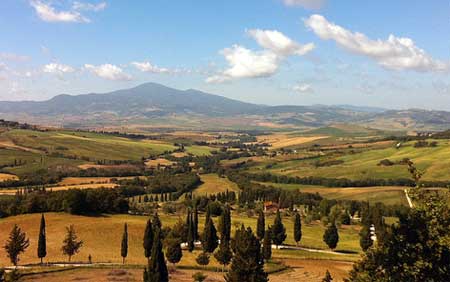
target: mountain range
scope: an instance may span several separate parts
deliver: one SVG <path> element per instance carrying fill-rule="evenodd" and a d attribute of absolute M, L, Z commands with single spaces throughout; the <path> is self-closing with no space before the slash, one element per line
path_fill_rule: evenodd
<path fill-rule="evenodd" d="M 191 89 L 187 90 L 179 90 L 154 83 L 146 83 L 136 87 L 102 94 L 94 93 L 73 96 L 64 94 L 56 96 L 46 101 L 8 101 L 0 102 L 0 118 L 26 122 L 75 127 L 93 127 L 109 125 L 139 124 L 143 125 L 148 124 L 156 126 L 199 127 L 238 128 L 287 128 L 291 127 L 306 128 L 326 126 L 335 123 L 355 123 L 376 128 L 398 130 L 435 130 L 448 129 L 450 124 L 450 112 L 415 109 L 401 110 L 389 110 L 380 108 L 345 105 L 328 106 L 324 105 L 300 106 L 295 105 L 271 106 L 248 103 Z"/>

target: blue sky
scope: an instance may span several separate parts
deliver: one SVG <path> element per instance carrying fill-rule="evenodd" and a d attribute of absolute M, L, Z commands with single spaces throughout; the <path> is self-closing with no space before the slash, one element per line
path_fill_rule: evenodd
<path fill-rule="evenodd" d="M 209 1 L 203 0 L 189 1 L 55 0 L 1 0 L 0 8 L 0 100 L 45 100 L 61 93 L 78 94 L 109 91 L 129 87 L 151 81 L 182 89 L 194 88 L 249 102 L 269 104 L 347 104 L 402 108 L 450 109 L 450 1 L 433 1 L 405 0 L 392 1 L 282 0 Z"/>

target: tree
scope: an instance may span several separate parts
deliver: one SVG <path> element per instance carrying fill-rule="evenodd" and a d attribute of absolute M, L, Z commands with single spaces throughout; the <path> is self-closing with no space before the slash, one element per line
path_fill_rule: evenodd
<path fill-rule="evenodd" d="M 193 224 L 193 228 L 194 234 L 193 232 L 194 237 L 194 241 L 197 241 L 199 239 L 198 228 L 198 209 L 196 203 L 194 206 Z"/>
<path fill-rule="evenodd" d="M 221 241 L 226 240 L 226 241 L 230 241 L 231 237 L 231 214 L 230 209 L 228 205 L 225 206 L 219 221 L 219 226 L 221 237 L 220 236 Z"/>
<path fill-rule="evenodd" d="M 364 225 L 359 233 L 360 237 L 360 244 L 361 248 L 363 251 L 367 251 L 373 244 L 373 241 L 371 237 L 371 233 L 369 227 L 368 227 L 365 225 Z"/>
<path fill-rule="evenodd" d="M 339 240 L 339 236 L 337 228 L 335 224 L 330 224 L 325 231 L 323 237 L 323 241 L 327 244 L 330 249 L 335 249 Z"/>
<path fill-rule="evenodd" d="M 213 253 L 215 249 L 216 249 L 218 245 L 218 241 L 217 232 L 211 217 L 209 217 L 209 218 L 205 225 L 203 234 L 202 239 L 202 245 L 204 252 Z"/>
<path fill-rule="evenodd" d="M 325 277 L 323 278 L 322 282 L 332 282 L 333 280 L 331 275 L 329 271 L 327 269 Z"/>
<path fill-rule="evenodd" d="M 45 258 L 47 254 L 46 247 L 46 225 L 45 221 L 44 214 L 42 214 L 41 219 L 39 232 L 38 241 L 38 245 L 37 254 L 39 259 L 40 257 L 41 265 L 43 262 L 43 258 Z"/>
<path fill-rule="evenodd" d="M 263 251 L 262 249 L 263 254 L 263 258 L 266 260 L 270 260 L 272 256 L 272 242 L 271 237 L 272 239 L 271 231 L 270 227 L 269 229 L 265 231 L 265 233 L 263 243 Z"/>
<path fill-rule="evenodd" d="M 195 242 L 194 240 L 195 236 L 194 223 L 192 219 L 192 214 L 190 214 L 190 218 L 189 221 L 187 239 L 188 251 L 191 252 L 194 250 L 195 246 Z"/>
<path fill-rule="evenodd" d="M 281 215 L 279 210 L 277 210 L 276 216 L 274 220 L 274 223 L 271 228 L 272 241 L 276 246 L 278 250 L 278 246 L 282 244 L 285 240 L 287 236 L 286 234 L 286 230 L 282 222 L 282 220 Z"/>
<path fill-rule="evenodd" d="M 264 211 L 260 209 L 257 222 L 257 231 L 256 233 L 259 240 L 260 238 L 260 240 L 264 238 L 265 230 L 265 218 Z"/>
<path fill-rule="evenodd" d="M 160 219 L 157 213 L 155 212 L 152 219 L 152 225 L 154 229 L 158 229 L 162 230 L 162 224 Z"/>
<path fill-rule="evenodd" d="M 176 263 L 180 262 L 180 261 L 182 257 L 182 251 L 179 240 L 177 239 L 171 239 L 170 241 L 169 239 L 168 245 L 166 251 L 166 257 L 169 262 L 175 265 Z"/>
<path fill-rule="evenodd" d="M 143 244 L 144 250 L 144 254 L 147 259 L 149 259 L 151 255 L 152 251 L 152 248 L 154 240 L 154 234 L 152 221 L 149 219 L 148 219 L 144 233 Z"/>
<path fill-rule="evenodd" d="M 162 244 L 161 231 L 158 227 L 155 231 L 154 241 L 152 249 L 151 258 L 148 266 L 147 273 L 147 279 L 143 282 L 169 282 L 168 275 L 168 270 L 165 261 L 164 257 L 164 253 L 162 249 Z"/>
<path fill-rule="evenodd" d="M 16 266 L 17 266 L 19 259 L 19 255 L 24 252 L 28 248 L 29 244 L 29 240 L 26 236 L 26 233 L 21 230 L 19 226 L 15 224 L 12 229 L 10 233 L 9 238 L 4 246 L 5 252 L 6 250 L 7 255 L 10 259 L 11 263 L 13 263 L 15 267 Z"/>
<path fill-rule="evenodd" d="M 294 239 L 298 247 L 298 243 L 300 242 L 302 235 L 302 231 L 301 218 L 299 213 L 298 212 L 295 214 L 294 223 Z"/>
<path fill-rule="evenodd" d="M 124 229 L 122 238 L 121 247 L 121 255 L 123 259 L 123 264 L 125 264 L 125 260 L 127 256 L 128 252 L 128 238 L 127 223 L 124 224 Z"/>
<path fill-rule="evenodd" d="M 218 262 L 224 266 L 224 267 L 229 264 L 233 256 L 233 254 L 230 247 L 230 242 L 227 240 L 222 240 L 221 238 L 221 241 L 219 245 L 219 249 L 217 251 L 214 255 L 214 256 Z"/>
<path fill-rule="evenodd" d="M 234 255 L 229 271 L 225 276 L 225 280 L 228 282 L 268 282 L 268 276 L 264 269 L 264 260 L 261 253 L 260 241 L 255 236 L 250 228 L 246 228 L 242 225 L 240 229 L 236 230 L 235 236 Z"/>
<path fill-rule="evenodd" d="M 77 237 L 76 232 L 73 225 L 68 226 L 70 227 L 66 227 L 66 231 L 67 233 L 65 238 L 63 241 L 63 245 L 61 249 L 64 255 L 68 255 L 68 261 L 70 262 L 72 256 L 79 252 L 79 250 L 82 246 L 83 244 L 83 240 L 77 241 Z"/>
<path fill-rule="evenodd" d="M 202 265 L 200 266 L 205 266 L 209 264 L 210 260 L 209 261 L 210 256 L 206 252 L 202 252 L 201 255 L 200 253 L 196 259 L 197 264 Z"/>
<path fill-rule="evenodd" d="M 203 282 L 207 277 L 207 276 L 200 272 L 196 272 L 196 273 L 192 275 L 192 277 L 194 280 L 194 282 Z"/>

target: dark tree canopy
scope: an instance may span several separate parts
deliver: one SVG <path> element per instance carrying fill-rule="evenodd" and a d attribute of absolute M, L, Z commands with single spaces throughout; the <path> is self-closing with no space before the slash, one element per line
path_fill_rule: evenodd
<path fill-rule="evenodd" d="M 335 224 L 332 224 L 328 226 L 324 233 L 323 237 L 323 241 L 327 244 L 330 249 L 335 249 L 337 245 L 339 240 L 339 236 L 337 228 Z"/>
<path fill-rule="evenodd" d="M 162 249 L 162 244 L 161 231 L 158 227 L 155 231 L 154 241 L 152 249 L 151 258 L 148 266 L 147 273 L 147 279 L 143 282 L 167 282 L 169 281 L 167 265 L 166 265 L 164 257 L 164 253 Z"/>
<path fill-rule="evenodd" d="M 70 227 L 66 227 L 66 236 L 63 242 L 63 245 L 61 249 L 64 255 L 68 256 L 69 263 L 71 261 L 71 257 L 77 253 L 78 253 L 83 244 L 83 240 L 77 241 L 77 237 L 75 229 L 73 225 L 68 226 Z"/>
<path fill-rule="evenodd" d="M 264 211 L 262 210 L 260 210 L 258 214 L 257 226 L 257 230 L 256 234 L 258 238 L 260 240 L 264 238 L 265 230 L 265 218 Z"/>
<path fill-rule="evenodd" d="M 47 254 L 46 245 L 46 225 L 44 215 L 43 213 L 41 217 L 40 226 L 38 240 L 38 245 L 37 254 L 41 261 L 42 264 L 43 262 L 43 258 L 45 258 Z"/>
<path fill-rule="evenodd" d="M 235 236 L 234 257 L 231 264 L 229 272 L 225 276 L 225 280 L 228 282 L 268 282 L 268 276 L 264 269 L 264 260 L 262 256 L 260 242 L 252 232 L 251 228 L 246 229 L 243 225 L 240 229 L 236 230 Z"/>
<path fill-rule="evenodd" d="M 143 244 L 144 250 L 144 254 L 146 258 L 149 258 L 151 256 L 154 238 L 154 233 L 152 221 L 149 219 L 148 219 L 144 233 Z"/>
<path fill-rule="evenodd" d="M 204 252 L 213 253 L 215 249 L 216 249 L 218 245 L 218 241 L 217 232 L 211 217 L 209 217 L 208 220 L 205 225 L 204 231 L 202 235 L 202 245 Z"/>
<path fill-rule="evenodd" d="M 302 236 L 302 232 L 301 217 L 299 213 L 297 212 L 296 212 L 294 220 L 294 239 L 297 244 L 297 246 L 300 241 Z"/>
<path fill-rule="evenodd" d="M 272 242 L 278 247 L 280 245 L 284 242 L 287 236 L 286 233 L 286 229 L 282 222 L 281 214 L 279 210 L 278 210 L 275 217 L 273 225 L 271 227 Z"/>
<path fill-rule="evenodd" d="M 123 258 L 122 262 L 125 263 L 125 260 L 128 254 L 128 230 L 127 223 L 124 224 L 124 229 L 121 244 L 121 257 Z"/>

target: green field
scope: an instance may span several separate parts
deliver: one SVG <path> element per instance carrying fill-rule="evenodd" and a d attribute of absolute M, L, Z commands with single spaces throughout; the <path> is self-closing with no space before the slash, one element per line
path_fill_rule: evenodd
<path fill-rule="evenodd" d="M 200 175 L 202 183 L 194 192 L 194 194 L 198 195 L 202 195 L 209 194 L 209 195 L 229 191 L 239 192 L 239 189 L 236 184 L 232 182 L 226 178 L 222 178 L 220 177 L 216 174 L 202 174 L 204 175 Z"/>
<path fill-rule="evenodd" d="M 272 173 L 299 177 L 312 176 L 335 178 L 346 178 L 354 180 L 371 178 L 374 179 L 384 179 L 409 178 L 409 174 L 405 165 L 381 166 L 377 164 L 382 160 L 388 159 L 394 162 L 407 158 L 411 159 L 424 174 L 422 179 L 435 181 L 444 180 L 450 180 L 450 144 L 448 140 L 440 140 L 437 147 L 415 148 L 412 141 L 402 145 L 399 150 L 393 147 L 385 148 L 365 149 L 360 151 L 348 152 L 335 157 L 326 155 L 317 159 L 311 160 L 294 160 L 274 163 L 270 169 L 265 167 L 270 160 L 258 164 L 251 169 L 252 172 L 268 171 Z M 318 167 L 314 166 L 318 159 L 320 161 L 335 160 L 343 161 L 343 163 L 336 165 Z"/>

